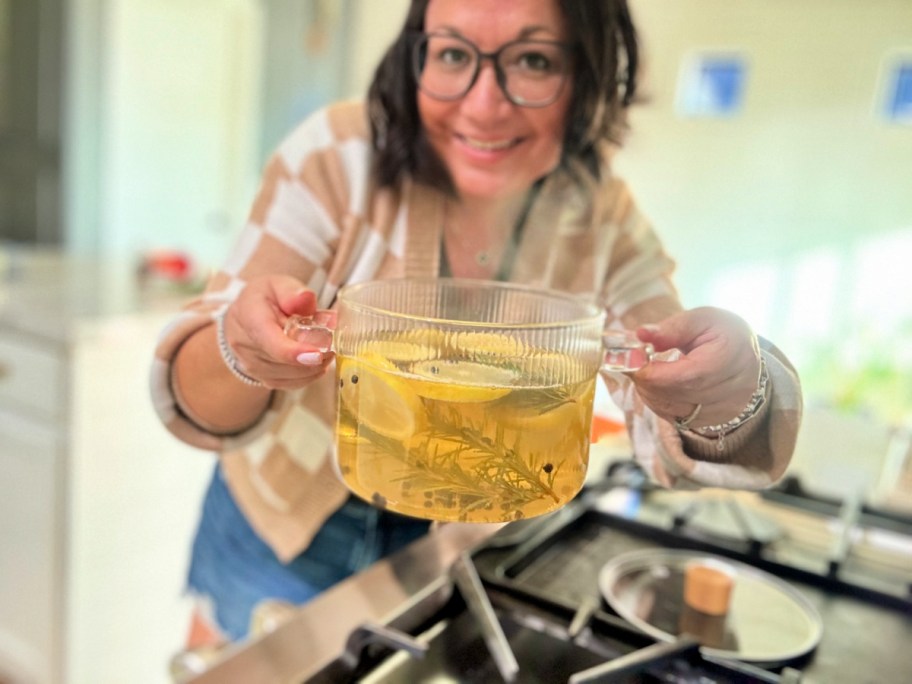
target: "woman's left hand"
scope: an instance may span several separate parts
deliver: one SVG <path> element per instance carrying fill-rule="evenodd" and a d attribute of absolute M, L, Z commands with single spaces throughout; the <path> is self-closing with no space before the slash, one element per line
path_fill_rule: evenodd
<path fill-rule="evenodd" d="M 656 324 L 638 328 L 637 333 L 640 340 L 652 343 L 658 353 L 675 347 L 683 353 L 680 359 L 670 362 L 654 361 L 631 375 L 642 399 L 656 414 L 667 420 L 683 419 L 692 414 L 698 404 L 703 406 L 689 427 L 699 427 L 724 423 L 737 416 L 746 406 L 757 387 L 760 371 L 760 353 L 756 337 L 746 322 L 734 313 L 719 308 L 701 307 L 676 314 Z"/>

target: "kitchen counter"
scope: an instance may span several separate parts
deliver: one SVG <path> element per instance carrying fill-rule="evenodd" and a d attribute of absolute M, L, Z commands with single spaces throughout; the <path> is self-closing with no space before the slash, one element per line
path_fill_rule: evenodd
<path fill-rule="evenodd" d="M 111 259 L 87 256 L 68 255 L 56 249 L 42 248 L 5 247 L 0 243 L 0 327 L 28 336 L 36 336 L 49 343 L 65 343 L 79 327 L 77 322 L 137 314 L 176 312 L 183 301 L 190 297 L 190 290 L 173 285 L 144 282 L 137 276 L 137 264 L 125 258 Z"/>
<path fill-rule="evenodd" d="M 232 648 L 204 673 L 190 680 L 191 684 L 296 684 L 316 673 L 344 652 L 350 632 L 367 623 L 386 624 L 419 601 L 443 604 L 449 595 L 448 570 L 461 554 L 486 540 L 503 525 L 465 524 L 454 523 L 445 525 L 390 557 L 381 561 L 325 592 L 296 612 L 293 617 L 268 634 Z"/>

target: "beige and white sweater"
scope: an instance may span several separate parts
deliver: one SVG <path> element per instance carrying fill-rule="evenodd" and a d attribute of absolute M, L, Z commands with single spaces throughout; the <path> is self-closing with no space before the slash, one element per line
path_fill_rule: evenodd
<path fill-rule="evenodd" d="M 229 259 L 200 296 L 189 304 L 161 334 L 152 367 L 151 388 L 155 408 L 168 429 L 184 442 L 218 453 L 231 490 L 255 529 L 282 559 L 291 559 L 307 546 L 325 519 L 345 501 L 348 492 L 333 468 L 335 385 L 331 372 L 301 391 L 275 392 L 268 410 L 251 430 L 228 437 L 212 435 L 181 413 L 170 385 L 170 363 L 183 341 L 203 326 L 212 324 L 214 312 L 238 295 L 247 278 L 271 272 L 296 276 L 317 293 L 320 306 L 329 308 L 342 285 L 373 279 L 438 275 L 444 206 L 444 195 L 413 180 L 397 191 L 375 188 L 369 174 L 371 149 L 364 105 L 342 102 L 312 115 L 285 140 L 268 164 L 248 220 Z M 509 280 L 577 293 L 603 305 L 610 325 L 630 327 L 659 320 L 682 309 L 671 278 L 674 265 L 622 182 L 612 177 L 583 183 L 557 171 L 546 180 L 528 216 Z M 683 439 L 674 427 L 643 406 L 630 380 L 613 374 L 606 378 L 613 397 L 625 412 L 636 456 L 658 483 L 668 486 L 766 487 L 782 476 L 791 457 L 800 421 L 801 397 L 797 376 L 788 361 L 771 345 L 761 343 L 771 377 L 772 393 L 760 416 L 726 438 L 726 452 L 720 457 L 712 441 L 689 435 Z"/>

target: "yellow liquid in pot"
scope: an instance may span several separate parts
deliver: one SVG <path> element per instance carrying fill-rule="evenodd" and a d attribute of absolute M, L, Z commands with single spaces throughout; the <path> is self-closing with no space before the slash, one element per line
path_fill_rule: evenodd
<path fill-rule="evenodd" d="M 362 357 L 337 356 L 339 386 L 338 461 L 343 479 L 356 495 L 378 506 L 410 516 L 447 521 L 492 522 L 510 521 L 544 514 L 565 504 L 580 491 L 586 475 L 595 378 L 567 384 L 541 384 L 524 380 L 521 387 L 514 372 L 500 365 L 442 359 L 394 362 L 379 354 Z M 546 361 L 551 367 L 545 376 L 565 377 L 569 374 L 553 373 L 554 364 L 576 364 L 573 358 L 550 354 Z"/>

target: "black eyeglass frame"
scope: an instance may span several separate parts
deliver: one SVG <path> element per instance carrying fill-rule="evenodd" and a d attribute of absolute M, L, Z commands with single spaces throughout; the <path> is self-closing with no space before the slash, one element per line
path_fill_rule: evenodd
<path fill-rule="evenodd" d="M 456 101 L 466 96 L 474 86 L 485 60 L 490 60 L 494 67 L 497 82 L 505 97 L 512 103 L 518 106 L 533 108 L 542 108 L 551 105 L 560 97 L 572 68 L 571 64 L 573 56 L 574 45 L 566 42 L 530 39 L 518 39 L 504 43 L 494 52 L 483 52 L 472 42 L 462 36 L 446 33 L 429 33 L 421 31 L 410 32 L 411 42 L 412 71 L 418 88 L 431 97 L 441 101 Z M 518 44 L 541 44 L 560 48 L 566 54 L 568 66 L 561 75 L 561 82 L 553 97 L 546 101 L 531 103 L 518 99 L 511 94 L 507 87 L 507 76 L 499 61 L 500 55 L 506 50 Z M 442 96 L 428 90 L 421 85 L 428 41 L 433 37 L 439 37 L 455 39 L 465 43 L 475 54 L 477 58 L 474 71 L 465 88 L 460 94 L 452 96 Z"/>

